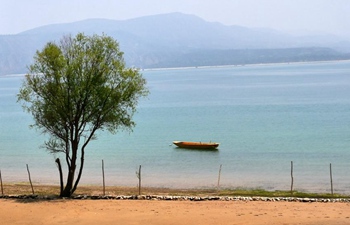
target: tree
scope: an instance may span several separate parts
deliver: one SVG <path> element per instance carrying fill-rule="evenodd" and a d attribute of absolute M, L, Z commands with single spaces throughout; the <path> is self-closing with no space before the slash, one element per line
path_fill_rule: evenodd
<path fill-rule="evenodd" d="M 23 102 L 22 107 L 33 116 L 34 120 L 33 126 L 49 137 L 44 146 L 52 154 L 63 153 L 67 167 L 67 179 L 64 187 L 61 164 L 59 158 L 56 159 L 60 175 L 61 197 L 70 197 L 76 189 L 80 180 L 84 165 L 84 157 L 87 145 L 92 140 L 96 138 L 96 130 L 107 130 L 112 133 L 116 133 L 120 129 L 132 130 L 135 124 L 132 118 L 140 97 L 147 96 L 146 80 L 142 76 L 138 69 L 126 67 L 123 57 L 123 52 L 120 51 L 118 42 L 112 38 L 105 35 L 100 36 L 96 35 L 88 36 L 80 33 L 75 36 L 64 36 L 58 44 L 51 42 L 47 43 L 42 51 L 36 51 L 33 64 L 29 66 L 29 71 L 18 95 L 18 101 Z"/>

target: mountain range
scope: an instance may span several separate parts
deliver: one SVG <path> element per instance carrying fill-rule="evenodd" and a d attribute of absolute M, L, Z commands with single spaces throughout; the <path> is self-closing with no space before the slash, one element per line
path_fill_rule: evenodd
<path fill-rule="evenodd" d="M 189 66 L 193 67 L 202 66 L 227 65 L 259 63 L 271 63 L 350 59 L 350 42 L 345 38 L 329 35 L 297 36 L 270 29 L 258 29 L 239 26 L 227 26 L 217 22 L 208 22 L 196 16 L 180 13 L 169 13 L 126 20 L 90 19 L 73 23 L 55 24 L 39 27 L 13 35 L 0 35 L 0 75 L 20 73 L 25 73 L 27 66 L 31 63 L 36 50 L 40 50 L 48 41 L 58 41 L 62 36 L 70 34 L 74 35 L 79 32 L 87 34 L 105 34 L 113 37 L 119 42 L 127 65 L 142 68 L 180 67 Z"/>

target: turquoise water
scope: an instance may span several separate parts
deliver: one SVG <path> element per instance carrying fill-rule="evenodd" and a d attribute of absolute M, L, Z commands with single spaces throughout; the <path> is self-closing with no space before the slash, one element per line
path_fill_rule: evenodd
<path fill-rule="evenodd" d="M 148 186 L 196 188 L 197 187 L 213 187 L 217 185 L 219 168 L 222 163 L 221 187 L 261 187 L 269 190 L 290 189 L 290 163 L 294 162 L 294 188 L 303 191 L 330 192 L 330 179 L 329 164 L 332 163 L 333 185 L 336 192 L 350 194 L 350 62 L 324 62 L 320 63 L 238 66 L 227 67 L 171 69 L 142 71 L 148 82 L 151 94 L 140 102 L 138 113 L 134 117 L 137 125 L 132 133 L 120 132 L 115 135 L 100 133 L 98 139 L 89 145 L 82 179 L 82 183 L 102 184 L 101 160 L 104 160 L 107 185 L 137 185 L 136 169 L 142 164 L 143 185 Z M 26 163 L 30 167 L 32 179 L 36 182 L 58 184 L 58 173 L 54 161 L 54 157 L 39 147 L 45 138 L 38 132 L 27 127 L 31 122 L 31 116 L 23 112 L 15 97 L 21 84 L 22 76 L 0 76 L 0 167 L 4 181 L 27 181 Z M 202 141 L 212 141 L 221 143 L 218 151 L 181 150 L 170 144 L 175 140 Z"/>

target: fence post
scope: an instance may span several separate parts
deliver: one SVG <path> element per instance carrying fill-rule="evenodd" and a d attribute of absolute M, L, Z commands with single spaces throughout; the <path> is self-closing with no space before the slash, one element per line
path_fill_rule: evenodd
<path fill-rule="evenodd" d="M 32 183 L 29 169 L 28 164 L 26 164 L 28 174 L 31 187 L 33 196 L 35 193 L 34 194 L 34 189 Z"/>
<path fill-rule="evenodd" d="M 105 197 L 105 180 L 104 165 L 104 160 L 102 160 L 102 169 L 103 183 L 103 194 Z"/>
<path fill-rule="evenodd" d="M 293 195 L 293 186 L 294 182 L 293 171 L 293 161 L 291 161 L 291 188 L 290 192 L 291 190 L 291 195 Z"/>
<path fill-rule="evenodd" d="M 139 170 L 137 171 L 136 172 L 137 177 L 139 181 L 138 187 L 139 195 L 141 195 L 141 164 L 139 167 Z"/>
<path fill-rule="evenodd" d="M 0 177 L 1 187 L 1 191 L 2 197 L 4 194 L 3 189 L 3 185 L 1 173 L 1 169 L 0 171 Z"/>
<path fill-rule="evenodd" d="M 218 180 L 217 187 L 218 192 L 220 189 L 220 181 L 221 175 L 222 163 L 219 168 Z"/>
<path fill-rule="evenodd" d="M 331 193 L 333 197 L 333 185 L 332 172 L 332 166 L 330 162 L 330 177 L 331 189 Z"/>

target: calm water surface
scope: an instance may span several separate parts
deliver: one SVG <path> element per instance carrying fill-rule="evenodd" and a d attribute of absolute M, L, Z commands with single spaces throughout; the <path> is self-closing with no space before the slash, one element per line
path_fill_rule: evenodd
<path fill-rule="evenodd" d="M 107 185 L 137 185 L 136 169 L 142 164 L 143 185 L 149 186 L 194 188 L 199 187 L 213 187 L 217 185 L 219 167 L 222 163 L 221 187 L 259 187 L 271 190 L 290 188 L 290 163 L 294 162 L 294 188 L 305 191 L 330 192 L 330 177 L 329 166 L 332 162 L 333 180 L 335 191 L 341 193 L 350 193 L 350 62 L 326 62 L 319 63 L 241 66 L 206 68 L 171 69 L 143 71 L 151 93 L 148 98 L 141 101 L 138 112 L 134 117 L 137 125 L 132 133 L 120 132 L 115 135 L 100 133 L 98 139 L 89 145 L 86 155 L 86 163 L 81 183 L 101 184 L 102 180 L 101 173 L 101 160 L 104 160 Z M 39 132 L 28 128 L 32 122 L 30 114 L 25 114 L 17 102 L 16 98 L 23 76 L 0 76 L 0 167 L 4 182 L 27 181 L 26 163 L 30 168 L 34 182 L 58 184 L 58 175 L 53 156 L 39 147 L 45 139 Z M 202 141 L 213 141 L 221 143 L 218 151 L 181 150 L 170 144 L 175 140 Z"/>

